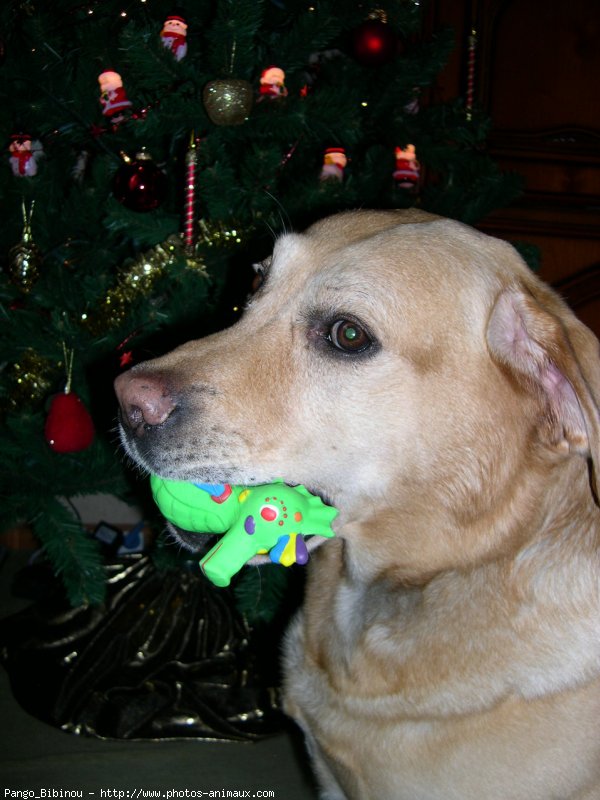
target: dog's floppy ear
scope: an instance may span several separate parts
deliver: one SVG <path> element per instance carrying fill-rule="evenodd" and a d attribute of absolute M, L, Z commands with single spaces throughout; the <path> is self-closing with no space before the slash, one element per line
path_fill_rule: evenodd
<path fill-rule="evenodd" d="M 600 345 L 594 334 L 580 322 L 562 301 L 546 288 L 539 289 L 540 302 L 525 288 L 512 286 L 502 291 L 496 300 L 489 321 L 487 333 L 488 346 L 492 357 L 512 374 L 519 382 L 538 394 L 542 403 L 541 430 L 545 440 L 550 446 L 565 452 L 575 452 L 594 460 L 596 476 L 600 473 Z"/>

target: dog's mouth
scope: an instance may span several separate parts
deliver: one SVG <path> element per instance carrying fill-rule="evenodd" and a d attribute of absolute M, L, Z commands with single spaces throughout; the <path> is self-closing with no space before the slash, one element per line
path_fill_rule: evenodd
<path fill-rule="evenodd" d="M 177 526 L 170 522 L 167 522 L 167 530 L 171 539 L 184 549 L 191 552 L 196 556 L 200 558 L 204 556 L 217 542 L 222 534 L 202 533 L 188 531 Z"/>

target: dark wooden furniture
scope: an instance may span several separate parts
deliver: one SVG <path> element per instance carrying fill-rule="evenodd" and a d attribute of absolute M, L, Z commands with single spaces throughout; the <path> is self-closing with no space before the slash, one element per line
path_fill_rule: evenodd
<path fill-rule="evenodd" d="M 435 99 L 449 100 L 466 94 L 468 39 L 472 27 L 477 31 L 474 96 L 492 119 L 489 151 L 504 169 L 520 173 L 525 178 L 525 194 L 509 207 L 492 213 L 478 225 L 482 230 L 510 241 L 524 241 L 540 247 L 542 278 L 555 285 L 583 320 L 600 336 L 600 3 L 594 0 L 476 0 L 453 3 L 446 0 L 431 0 L 427 25 L 432 29 L 451 26 L 456 33 L 457 47 L 434 89 Z"/>

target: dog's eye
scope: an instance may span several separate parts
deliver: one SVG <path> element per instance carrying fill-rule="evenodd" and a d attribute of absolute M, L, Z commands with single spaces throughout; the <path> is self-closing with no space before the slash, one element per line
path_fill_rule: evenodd
<path fill-rule="evenodd" d="M 251 294 L 254 294 L 263 284 L 265 282 L 270 264 L 270 259 L 266 259 L 265 261 L 252 264 L 255 274 L 255 276 L 253 281 Z"/>
<path fill-rule="evenodd" d="M 367 349 L 372 343 L 371 338 L 361 326 L 354 322 L 346 319 L 342 319 L 334 322 L 331 326 L 328 333 L 328 340 L 338 349 L 347 353 L 358 353 Z"/>

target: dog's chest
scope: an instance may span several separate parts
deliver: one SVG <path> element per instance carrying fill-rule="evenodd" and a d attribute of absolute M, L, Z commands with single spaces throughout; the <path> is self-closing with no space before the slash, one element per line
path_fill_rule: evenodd
<path fill-rule="evenodd" d="M 480 798 L 482 775 L 473 774 L 472 764 L 481 764 L 498 776 L 498 783 L 488 791 L 488 799 L 571 797 L 567 784 L 576 781 L 570 765 L 578 763 L 597 776 L 600 753 L 585 734 L 586 726 L 573 722 L 589 716 L 588 731 L 600 712 L 599 679 L 586 661 L 599 662 L 576 647 L 578 637 L 584 639 L 591 651 L 593 638 L 583 623 L 564 632 L 555 622 L 550 640 L 524 607 L 519 617 L 496 611 L 501 590 L 488 569 L 477 581 L 456 578 L 427 590 L 397 589 L 393 592 L 383 583 L 366 585 L 350 581 L 333 549 L 313 564 L 304 611 L 292 627 L 286 646 L 286 708 L 315 741 L 314 747 L 350 798 L 386 800 L 448 799 L 448 782 L 459 788 L 460 799 Z M 535 793 L 523 794 L 521 786 L 513 786 L 507 795 L 516 762 L 527 764 L 526 774 L 543 774 Z M 562 673 L 559 649 L 578 652 L 580 689 L 573 687 Z M 565 730 L 571 753 L 548 764 L 547 753 L 565 749 Z M 543 679 L 532 667 L 548 649 Z M 553 787 L 566 780 L 564 794 L 552 795 Z"/>
<path fill-rule="evenodd" d="M 330 669 L 344 670 L 344 663 L 331 657 L 327 665 L 314 662 L 320 656 L 308 646 L 305 620 L 301 614 L 289 632 L 286 649 L 286 709 L 306 733 L 313 759 L 342 787 L 346 800 L 414 800 L 421 797 L 430 800 L 481 800 L 481 786 L 486 784 L 486 800 L 546 800 L 550 797 L 572 797 L 571 786 L 587 780 L 600 780 L 600 751 L 585 731 L 595 728 L 600 710 L 600 688 L 598 681 L 566 693 L 530 700 L 511 694 L 490 708 L 460 714 L 420 713 L 407 696 L 400 704 L 398 696 L 355 696 L 340 691 Z M 360 642 L 360 628 L 350 614 L 345 616 L 345 630 L 332 631 L 328 641 Z M 536 775 L 535 788 L 526 784 L 530 775 Z M 421 665 L 426 673 L 428 669 L 426 654 Z M 521 774 L 515 774 L 515 764 L 521 764 Z M 558 754 L 548 760 L 548 752 Z"/>

